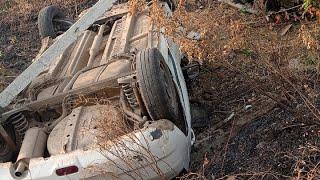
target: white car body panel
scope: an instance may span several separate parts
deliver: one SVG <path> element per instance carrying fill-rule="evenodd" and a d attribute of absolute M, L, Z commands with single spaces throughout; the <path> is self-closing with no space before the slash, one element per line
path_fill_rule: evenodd
<path fill-rule="evenodd" d="M 182 168 L 188 168 L 187 160 L 183 158 L 188 156 L 189 152 L 188 147 L 190 144 L 186 137 L 174 124 L 167 120 L 160 120 L 155 122 L 152 126 L 146 128 L 140 131 L 121 137 L 119 142 L 109 150 L 92 150 L 84 151 L 80 150 L 70 153 L 61 155 L 53 156 L 49 158 L 36 158 L 31 160 L 28 173 L 22 178 L 14 178 L 13 173 L 13 163 L 0 164 L 0 174 L 1 180 L 13 180 L 17 179 L 30 180 L 49 180 L 64 179 L 68 180 L 73 179 L 88 179 L 94 177 L 106 179 L 158 179 L 159 177 L 172 178 L 176 176 Z M 65 176 L 57 176 L 56 171 L 57 169 L 76 165 L 81 172 Z M 151 133 L 158 131 L 161 135 L 156 135 L 152 136 Z"/>

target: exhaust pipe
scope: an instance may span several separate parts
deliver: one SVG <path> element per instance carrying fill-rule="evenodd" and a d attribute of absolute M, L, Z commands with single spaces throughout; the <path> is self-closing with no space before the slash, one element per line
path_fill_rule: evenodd
<path fill-rule="evenodd" d="M 30 160 L 30 159 L 39 157 L 43 157 L 46 145 L 48 135 L 47 135 L 43 129 L 36 127 L 32 128 L 30 128 L 26 133 L 18 156 L 17 161 L 15 165 L 15 169 L 14 173 L 16 177 L 21 177 L 28 168 Z"/>

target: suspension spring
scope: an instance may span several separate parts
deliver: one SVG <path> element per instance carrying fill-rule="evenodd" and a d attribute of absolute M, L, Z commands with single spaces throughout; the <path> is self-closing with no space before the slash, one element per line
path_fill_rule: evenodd
<path fill-rule="evenodd" d="M 19 113 L 10 118 L 16 133 L 16 143 L 20 146 L 24 138 L 26 131 L 28 130 L 29 124 L 26 118 L 23 113 Z"/>
<path fill-rule="evenodd" d="M 134 91 L 130 84 L 123 84 L 122 87 L 124 94 L 129 104 L 132 109 L 135 109 L 139 107 L 139 105 L 137 101 L 136 97 L 134 93 Z"/>

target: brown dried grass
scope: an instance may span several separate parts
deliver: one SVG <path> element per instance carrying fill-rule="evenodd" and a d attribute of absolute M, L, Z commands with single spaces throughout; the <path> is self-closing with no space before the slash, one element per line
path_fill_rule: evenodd
<path fill-rule="evenodd" d="M 98 148 L 102 150 L 107 150 L 114 146 L 121 136 L 123 136 L 133 131 L 133 130 L 123 116 L 123 115 L 120 108 L 110 103 L 106 104 L 104 104 L 104 108 L 100 110 L 100 112 L 94 116 L 93 117 L 94 119 L 98 119 L 98 121 L 95 127 L 94 134 L 96 137 L 96 143 L 94 148 Z"/>
<path fill-rule="evenodd" d="M 309 21 L 305 20 L 295 24 L 286 35 L 282 36 L 278 34 L 288 23 L 284 22 L 279 24 L 275 24 L 271 22 L 267 22 L 263 16 L 258 16 L 242 13 L 236 9 L 230 7 L 215 1 L 211 1 L 209 6 L 202 10 L 195 10 L 190 12 L 185 6 L 181 6 L 173 13 L 172 17 L 166 17 L 157 1 L 154 1 L 150 15 L 159 27 L 163 27 L 167 35 L 180 45 L 182 51 L 191 59 L 197 59 L 202 62 L 214 62 L 229 67 L 231 71 L 235 71 L 243 75 L 252 86 L 259 92 L 268 96 L 287 109 L 294 109 L 297 104 L 304 104 L 306 108 L 302 113 L 305 114 L 309 112 L 313 115 L 312 121 L 320 125 L 320 114 L 315 105 L 319 94 L 317 86 L 318 80 L 320 57 L 318 52 L 320 43 L 319 32 L 320 23 L 317 21 Z M 200 40 L 195 40 L 188 38 L 188 33 L 193 32 L 198 32 L 202 35 Z M 298 68 L 290 66 L 297 60 L 298 62 Z"/>
<path fill-rule="evenodd" d="M 305 147 L 301 147 L 300 149 L 302 152 L 300 157 L 293 156 L 288 155 L 288 157 L 295 160 L 294 173 L 294 175 L 293 179 L 300 180 L 309 180 L 320 179 L 320 162 L 316 161 L 319 157 L 320 151 L 319 147 L 312 145 L 309 144 Z"/>
<path fill-rule="evenodd" d="M 109 98 L 103 96 L 103 94 L 98 93 L 90 96 L 80 95 L 71 96 L 65 99 L 65 104 L 69 111 L 79 106 L 103 105 L 103 108 L 100 107 L 99 113 L 93 115 L 93 122 L 97 124 L 90 124 L 96 128 L 92 129 L 83 128 L 82 132 L 87 133 L 89 130 L 95 138 L 94 142 L 90 148 L 95 149 L 99 149 L 102 156 L 109 160 L 109 164 L 94 164 L 88 168 L 86 168 L 86 173 L 91 174 L 106 174 L 111 175 L 106 170 L 105 166 L 110 166 L 111 163 L 116 168 L 120 169 L 130 177 L 138 177 L 143 179 L 143 175 L 139 171 L 135 173 L 135 169 L 137 161 L 133 161 L 127 157 L 132 157 L 132 154 L 137 154 L 137 158 L 143 155 L 144 160 L 141 165 L 149 168 L 159 176 L 159 179 L 164 179 L 163 173 L 159 168 L 157 164 L 156 157 L 150 152 L 149 145 L 145 146 L 143 145 L 144 143 L 133 133 L 138 133 L 143 135 L 140 129 L 135 129 L 134 125 L 126 119 L 119 105 L 118 100 L 112 100 Z M 121 165 L 114 162 L 114 157 L 120 159 L 122 163 L 126 165 L 126 169 L 122 169 Z M 111 174 L 114 178 L 119 178 L 115 174 Z M 148 166 L 144 165 L 145 161 L 147 161 Z M 138 150 L 134 149 L 133 147 L 140 149 Z M 142 141 L 146 140 L 145 136 Z M 133 146 L 128 146 L 129 143 Z M 144 167 L 143 169 L 140 171 L 144 171 Z"/>
<path fill-rule="evenodd" d="M 94 134 L 92 134 L 96 137 L 96 144 L 94 148 L 109 149 L 109 141 L 115 141 L 121 136 L 133 131 L 132 125 L 130 125 L 123 115 L 122 111 L 117 101 L 112 100 L 105 95 L 103 93 L 98 93 L 91 95 L 75 95 L 67 97 L 64 101 L 65 109 L 68 114 L 74 109 L 81 106 L 96 106 L 99 110 L 99 112 L 95 114 L 92 114 L 92 119 L 95 124 L 91 125 L 95 127 L 94 130 Z M 84 131 L 90 131 L 93 129 L 84 129 Z"/>
<path fill-rule="evenodd" d="M 320 25 L 319 21 L 307 20 L 305 19 L 299 22 L 294 23 L 290 30 L 282 37 L 279 33 L 289 22 L 284 21 L 277 24 L 267 21 L 262 14 L 258 16 L 246 14 L 216 1 L 209 1 L 207 7 L 202 10 L 191 10 L 185 6 L 181 6 L 175 11 L 171 17 L 166 17 L 157 1 L 155 0 L 151 9 L 150 16 L 157 25 L 165 29 L 165 34 L 171 38 L 180 45 L 182 51 L 191 59 L 195 59 L 203 63 L 209 63 L 225 66 L 230 70 L 224 73 L 235 72 L 242 75 L 245 79 L 244 83 L 252 87 L 256 93 L 266 96 L 274 101 L 281 107 L 289 112 L 294 114 L 298 121 L 310 124 L 320 124 L 319 99 L 319 70 L 320 65 L 319 46 L 320 42 L 319 33 Z M 257 173 L 248 173 L 240 174 L 231 177 L 250 177 L 253 179 L 258 179 L 266 177 L 276 177 L 290 178 L 280 174 L 276 174 L 271 171 Z M 319 166 L 318 164 L 309 165 L 308 171 L 303 172 L 304 179 L 318 178 Z M 206 175 L 201 173 L 190 173 L 183 177 L 183 179 L 205 179 Z M 194 40 L 187 37 L 188 33 L 193 31 L 201 33 L 201 40 Z M 299 173 L 304 166 L 292 171 L 292 178 L 297 179 L 302 177 Z M 188 1 L 188 6 L 197 6 Z M 180 1 L 184 5 L 184 1 Z M 228 178 L 227 176 L 221 179 Z"/>

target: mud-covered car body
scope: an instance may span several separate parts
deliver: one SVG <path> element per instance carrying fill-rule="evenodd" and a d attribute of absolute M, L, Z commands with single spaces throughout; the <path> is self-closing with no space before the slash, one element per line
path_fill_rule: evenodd
<path fill-rule="evenodd" d="M 0 166 L 0 179 L 139 179 L 173 178 L 189 167 L 190 159 L 190 151 L 193 140 L 189 100 L 181 65 L 182 56 L 178 46 L 161 32 L 161 28 L 150 20 L 148 6 L 144 11 L 134 14 L 129 13 L 128 3 L 116 5 L 87 30 L 52 63 L 50 68 L 34 79 L 15 104 L 10 106 L 11 110 L 2 114 L 1 124 L 6 132 L 1 131 L 3 160 Z M 97 145 L 95 140 L 98 136 L 92 133 L 107 114 L 103 111 L 112 108 L 120 113 L 133 130 L 114 139 L 106 139 L 103 147 Z M 145 65 L 152 60 L 157 61 L 161 58 L 160 67 L 164 70 L 155 76 L 151 73 L 158 70 L 147 71 L 155 65 Z M 152 89 L 154 80 L 158 82 L 167 81 L 169 76 L 170 82 L 163 83 L 164 96 L 154 93 L 157 89 Z M 162 6 L 167 14 L 172 13 L 167 3 L 162 2 Z M 163 108 L 163 102 L 169 102 L 173 104 L 172 108 Z M 45 50 L 51 39 L 46 37 L 43 41 Z M 11 138 L 14 144 L 10 144 L 5 135 Z M 172 110 L 178 115 L 168 116 Z M 154 78 L 150 80 L 145 80 L 149 75 Z M 167 77 L 162 78 L 161 73 L 165 73 Z M 158 100 L 158 102 L 148 102 L 151 100 Z M 163 100 L 168 93 L 167 101 Z M 172 80 L 173 87 L 169 87 Z M 95 99 L 94 103 L 88 99 Z M 157 75 L 163 79 L 158 80 Z"/>

